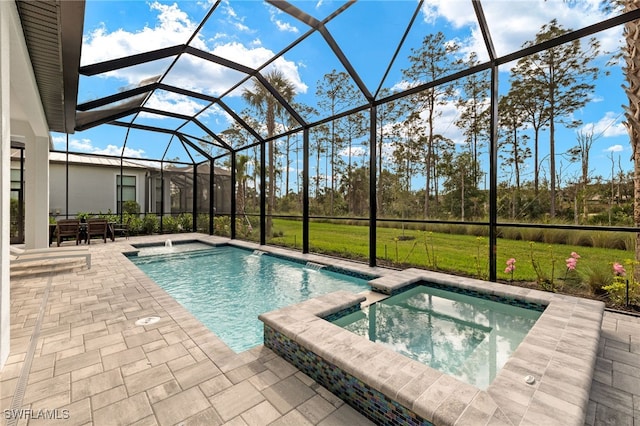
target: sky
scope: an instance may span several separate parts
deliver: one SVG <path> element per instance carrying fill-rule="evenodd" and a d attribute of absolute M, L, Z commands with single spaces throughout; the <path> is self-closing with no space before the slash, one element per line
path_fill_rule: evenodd
<path fill-rule="evenodd" d="M 310 27 L 269 4 L 259 1 L 221 1 L 196 37 L 190 39 L 214 3 L 210 1 L 87 0 L 81 66 L 184 43 L 252 68 L 261 67 L 272 57 L 308 32 Z M 327 24 L 327 29 L 372 95 L 381 90 L 396 91 L 408 86 L 401 71 L 409 66 L 408 55 L 419 46 L 426 34 L 443 31 L 446 40 L 460 44 L 463 56 L 475 52 L 481 62 L 489 59 L 470 0 L 426 0 L 393 63 L 389 64 L 418 4 L 407 0 L 366 0 L 357 2 Z M 78 103 L 90 101 L 136 86 L 143 81 L 163 76 L 163 82 L 220 97 L 239 115 L 247 106 L 240 95 L 247 84 L 229 91 L 244 78 L 245 74 L 184 54 L 175 64 L 166 59 L 80 79 Z M 582 28 L 606 18 L 599 0 L 511 0 L 507 1 L 489 0 L 481 2 L 498 57 L 519 50 L 526 41 L 533 40 L 543 24 L 555 19 L 566 29 Z M 581 129 L 592 130 L 596 137 L 591 153 L 592 173 L 610 178 L 612 157 L 625 171 L 631 168 L 631 152 L 622 114 L 625 101 L 621 65 L 604 66 L 611 56 L 603 53 L 596 61 L 609 75 L 602 75 L 587 105 L 575 113 L 573 118 L 582 121 Z M 124 146 L 124 156 L 144 158 L 177 158 L 190 161 L 184 149 L 177 141 L 172 141 L 165 153 L 170 137 L 160 134 L 103 125 L 68 136 L 70 151 L 120 155 Z M 333 70 L 345 71 L 321 35 L 315 32 L 301 41 L 264 70 L 278 69 L 291 81 L 296 93 L 295 102 L 317 107 L 316 91 L 320 80 Z M 192 115 L 208 105 L 204 101 L 168 92 L 157 92 L 148 100 L 147 107 Z M 578 175 L 579 165 L 569 163 L 564 153 L 576 143 L 576 129 L 561 128 L 557 134 L 556 162 L 566 180 Z M 459 108 L 452 102 L 440 107 L 441 114 L 436 123 L 438 131 L 461 146 L 464 140 L 454 123 L 459 116 Z M 344 1 L 323 0 L 305 1 L 290 2 L 317 19 L 322 20 L 344 5 Z M 198 119 L 217 134 L 230 127 L 231 117 L 215 105 L 199 115 Z M 617 28 L 597 35 L 604 52 L 616 52 L 622 43 L 621 29 Z M 135 122 L 174 130 L 184 121 L 143 113 Z M 510 64 L 501 67 L 499 77 L 501 92 L 508 90 Z M 67 135 L 53 134 L 55 149 L 65 150 Z M 185 134 L 201 137 L 205 133 L 192 123 L 182 129 Z M 365 161 L 366 145 L 352 149 L 352 157 Z M 302 117 L 310 123 L 322 118 L 323 114 L 305 113 Z M 524 179 L 530 179 L 534 167 L 529 162 L 524 171 Z M 365 103 L 363 94 L 353 98 L 354 105 Z M 501 179 L 511 179 L 507 169 L 500 171 Z M 540 157 L 546 156 L 549 148 L 543 146 Z M 259 132 L 266 134 L 263 125 Z"/>

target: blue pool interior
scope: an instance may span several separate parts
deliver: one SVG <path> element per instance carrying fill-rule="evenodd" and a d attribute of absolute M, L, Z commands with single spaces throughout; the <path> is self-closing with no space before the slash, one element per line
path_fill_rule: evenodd
<path fill-rule="evenodd" d="M 322 269 L 307 267 L 303 264 L 269 255 L 256 254 L 251 251 L 231 246 L 213 247 L 198 242 L 187 245 L 175 244 L 171 247 L 137 247 L 140 251 L 129 259 L 225 342 L 234 352 L 240 352 L 263 343 L 263 327 L 258 318 L 259 314 L 300 302 L 307 299 L 338 290 L 345 290 L 358 293 L 369 289 L 368 280 Z"/>
<path fill-rule="evenodd" d="M 539 309 L 531 309 L 423 285 L 418 285 L 408 290 L 332 321 L 336 325 L 388 347 L 397 352 L 482 389 L 486 389 L 542 313 Z"/>

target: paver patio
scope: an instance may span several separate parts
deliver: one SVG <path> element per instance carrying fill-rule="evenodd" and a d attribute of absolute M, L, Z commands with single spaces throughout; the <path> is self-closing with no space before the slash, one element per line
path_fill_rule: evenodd
<path fill-rule="evenodd" d="M 87 269 L 80 260 L 60 261 L 34 267 L 27 265 L 12 269 L 11 296 L 11 354 L 0 375 L 0 406 L 8 425 L 55 424 L 216 425 L 220 424 L 239 425 L 354 425 L 371 423 L 320 385 L 262 345 L 237 355 L 120 253 L 130 248 L 130 243 L 163 242 L 167 236 L 147 236 L 90 245 L 93 268 Z M 607 312 L 603 321 L 599 355 L 593 381 L 586 424 L 640 425 L 640 318 Z M 227 240 L 198 234 L 171 235 L 172 240 L 199 238 L 204 241 L 222 242 Z M 149 316 L 160 316 L 160 322 L 138 327 L 134 321 Z M 56 415 L 59 420 L 27 419 L 32 416 Z M 19 419 L 12 415 L 11 408 L 23 410 Z"/>

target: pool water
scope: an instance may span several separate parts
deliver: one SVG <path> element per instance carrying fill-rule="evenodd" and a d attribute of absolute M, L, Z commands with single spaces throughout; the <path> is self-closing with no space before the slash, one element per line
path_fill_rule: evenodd
<path fill-rule="evenodd" d="M 130 258 L 140 269 L 187 309 L 237 353 L 263 343 L 263 325 L 258 319 L 259 314 L 300 302 L 319 295 L 339 290 L 345 290 L 357 293 L 370 289 L 366 280 L 329 271 L 308 269 L 302 264 L 266 255 L 256 255 L 249 251 L 229 246 L 210 248 L 206 250 L 184 251 L 179 244 L 171 248 L 160 248 L 157 252 L 169 253 Z M 170 250 L 182 250 L 174 254 Z"/>
<path fill-rule="evenodd" d="M 337 325 L 388 347 L 402 354 L 481 389 L 486 389 L 540 316 L 542 312 L 425 286 L 417 286 L 411 289 L 333 321 Z"/>
<path fill-rule="evenodd" d="M 202 250 L 209 250 L 214 246 L 196 241 L 191 241 L 172 243 L 171 240 L 167 240 L 164 245 L 149 245 L 135 246 L 138 250 L 137 255 L 139 257 L 172 254 Z"/>

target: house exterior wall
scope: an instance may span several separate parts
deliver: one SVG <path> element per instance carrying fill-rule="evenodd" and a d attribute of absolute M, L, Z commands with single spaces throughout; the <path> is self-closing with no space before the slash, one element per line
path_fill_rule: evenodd
<path fill-rule="evenodd" d="M 9 224 L 10 220 L 9 213 L 10 174 L 7 166 L 10 161 L 11 146 L 10 117 L 10 56 L 9 52 L 10 38 L 9 27 L 13 19 L 15 5 L 0 1 L 0 143 L 0 183 L 1 187 L 0 196 L 0 370 L 5 363 L 9 353 L 10 325 L 10 304 L 9 251 L 10 239 Z"/>
<path fill-rule="evenodd" d="M 80 212 L 99 214 L 97 213 L 117 212 L 117 177 L 120 173 L 120 168 L 107 167 L 95 165 L 69 164 L 69 180 L 68 184 L 69 198 L 69 206 L 68 215 L 73 216 Z M 66 191 L 66 165 L 61 163 L 50 163 L 50 213 L 55 216 L 67 214 L 65 197 Z M 136 176 L 136 201 L 140 206 L 142 212 L 144 213 L 146 196 L 146 171 L 142 169 L 123 168 L 123 176 Z"/>
<path fill-rule="evenodd" d="M 0 242 L 0 370 L 6 361 L 9 351 L 10 310 L 9 295 L 10 280 L 9 276 L 10 214 L 9 204 L 11 179 L 10 172 L 11 139 L 17 138 L 24 142 L 32 161 L 29 165 L 25 164 L 25 215 L 29 221 L 29 227 L 25 234 L 26 248 L 39 248 L 48 246 L 47 191 L 47 164 L 43 167 L 49 148 L 49 130 L 41 100 L 39 95 L 16 4 L 12 1 L 0 1 L 0 164 Z"/>

